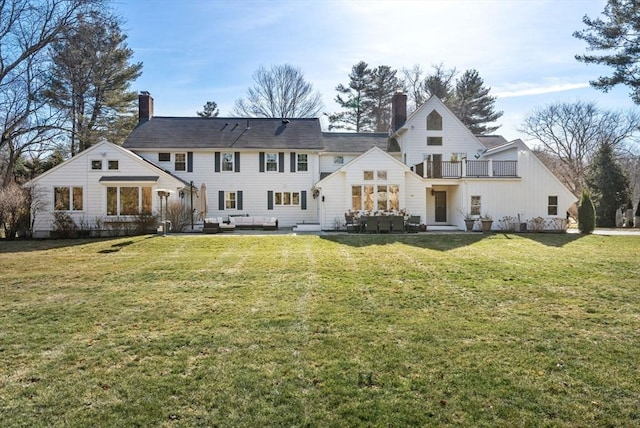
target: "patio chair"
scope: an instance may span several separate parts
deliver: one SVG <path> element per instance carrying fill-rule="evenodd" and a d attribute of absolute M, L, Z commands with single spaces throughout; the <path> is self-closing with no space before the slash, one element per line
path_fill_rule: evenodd
<path fill-rule="evenodd" d="M 391 229 L 393 233 L 402 233 L 405 231 L 404 228 L 404 217 L 402 216 L 397 216 L 397 215 L 391 217 Z"/>
<path fill-rule="evenodd" d="M 366 229 L 367 233 L 378 233 L 378 217 L 376 216 L 368 216 L 366 220 Z"/>
<path fill-rule="evenodd" d="M 407 224 L 407 232 L 412 233 L 416 233 L 419 231 L 420 225 L 420 216 L 410 216 L 408 221 Z"/>
<path fill-rule="evenodd" d="M 378 219 L 378 232 L 381 233 L 390 233 L 391 231 L 391 217 L 389 216 L 379 216 Z"/>
<path fill-rule="evenodd" d="M 354 219 L 354 216 L 349 215 L 345 214 L 345 219 L 347 232 L 351 233 L 356 232 L 356 233 L 360 231 L 360 225 L 358 221 Z"/>

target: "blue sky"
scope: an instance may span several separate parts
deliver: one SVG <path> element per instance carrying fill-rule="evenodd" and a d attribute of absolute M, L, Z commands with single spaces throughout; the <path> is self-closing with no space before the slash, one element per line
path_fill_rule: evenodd
<path fill-rule="evenodd" d="M 323 97 L 326 112 L 337 112 L 335 85 L 346 83 L 352 66 L 362 60 L 373 66 L 388 65 L 399 70 L 418 64 L 428 72 L 434 64 L 443 63 L 447 68 L 476 69 L 497 100 L 496 108 L 504 112 L 497 132 L 508 139 L 527 138 L 518 130 L 526 113 L 554 102 L 593 101 L 603 108 L 621 110 L 635 108 L 624 86 L 605 94 L 588 86 L 588 82 L 611 71 L 606 68 L 576 62 L 574 55 L 585 51 L 586 43 L 572 37 L 573 32 L 584 28 L 581 19 L 586 14 L 593 18 L 601 14 L 607 0 L 439 0 L 407 1 L 277 0 L 273 1 L 155 0 L 114 0 L 114 7 L 124 19 L 123 29 L 128 36 L 128 46 L 134 50 L 134 61 L 144 62 L 143 73 L 131 89 L 149 91 L 155 99 L 155 114 L 159 116 L 194 116 L 209 99 L 218 103 L 221 117 L 230 115 L 235 100 L 244 96 L 253 82 L 252 75 L 258 67 L 287 63 L 301 69 L 306 78 Z"/>

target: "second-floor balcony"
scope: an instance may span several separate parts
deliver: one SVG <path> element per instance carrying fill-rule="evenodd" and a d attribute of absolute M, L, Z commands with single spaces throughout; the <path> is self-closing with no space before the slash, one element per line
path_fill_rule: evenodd
<path fill-rule="evenodd" d="M 460 161 L 425 161 L 412 167 L 413 171 L 422 177 L 427 178 L 440 178 L 499 177 L 518 177 L 518 162 L 515 160 L 468 160 L 464 159 Z"/>

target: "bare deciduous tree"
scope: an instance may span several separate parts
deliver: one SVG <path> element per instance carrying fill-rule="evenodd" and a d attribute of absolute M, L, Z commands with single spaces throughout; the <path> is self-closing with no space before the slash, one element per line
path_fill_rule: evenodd
<path fill-rule="evenodd" d="M 585 171 L 598 148 L 602 145 L 608 145 L 616 149 L 622 149 L 633 138 L 640 125 L 640 116 L 634 112 L 617 112 L 602 110 L 591 102 L 577 102 L 573 103 L 557 103 L 536 109 L 524 118 L 521 131 L 539 142 L 539 150 L 545 154 L 542 159 L 554 172 L 575 195 L 579 195 L 584 185 Z"/>
<path fill-rule="evenodd" d="M 320 94 L 313 91 L 313 86 L 305 80 L 301 70 L 286 64 L 273 66 L 269 69 L 261 67 L 253 74 L 254 85 L 248 89 L 246 98 L 236 100 L 233 114 L 241 116 L 277 118 L 292 118 L 317 117 L 323 107 Z"/>
<path fill-rule="evenodd" d="M 55 115 L 49 111 L 39 97 L 39 92 L 44 81 L 43 70 L 43 58 L 47 49 L 59 36 L 63 29 L 74 26 L 78 15 L 84 8 L 101 5 L 104 0 L 0 0 L 0 147 L 9 163 L 3 167 L 4 175 L 2 181 L 5 186 L 13 173 L 13 163 L 23 153 L 44 143 L 47 139 L 45 134 L 53 127 L 52 120 Z"/>

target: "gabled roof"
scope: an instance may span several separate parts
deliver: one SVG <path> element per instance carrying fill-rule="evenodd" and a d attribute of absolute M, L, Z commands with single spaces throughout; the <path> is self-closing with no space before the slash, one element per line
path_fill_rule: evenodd
<path fill-rule="evenodd" d="M 347 170 L 359 162 L 364 158 L 370 155 L 370 154 L 378 152 L 381 153 L 400 168 L 409 173 L 415 174 L 410 167 L 400 161 L 385 151 L 385 150 L 378 147 L 373 147 L 371 148 L 354 159 L 353 159 L 338 169 L 322 177 L 316 184 L 316 186 L 321 187 L 321 183 L 330 177 L 334 176 Z"/>
<path fill-rule="evenodd" d="M 503 136 L 499 135 L 476 135 L 476 137 L 480 142 L 483 145 L 488 149 L 492 149 L 509 143 Z"/>
<path fill-rule="evenodd" d="M 323 132 L 324 151 L 328 152 L 341 153 L 363 153 L 374 147 L 387 151 L 388 142 L 389 138 L 387 133 L 359 133 L 337 132 Z"/>
<path fill-rule="evenodd" d="M 256 149 L 322 150 L 323 146 L 322 133 L 319 118 L 303 119 L 239 118 L 169 117 L 154 117 L 147 121 L 140 123 L 122 145 L 129 149 L 196 149 L 200 148 L 241 149 L 245 148 Z"/>
<path fill-rule="evenodd" d="M 189 185 L 189 183 L 152 163 L 147 161 L 143 158 L 131 151 L 118 145 L 104 141 L 106 142 L 101 142 L 81 152 L 74 157 L 68 159 L 36 177 L 24 184 L 25 188 L 31 186 L 47 176 L 64 167 L 71 162 L 77 162 L 81 159 L 90 155 L 95 151 L 101 150 L 102 147 L 107 146 L 119 151 L 124 155 L 129 157 L 135 160 L 145 167 L 149 168 L 154 172 L 164 175 L 185 185 Z M 143 176 L 146 178 L 155 177 L 155 182 L 159 178 L 155 176 Z M 132 177 L 123 177 L 127 179 Z"/>

